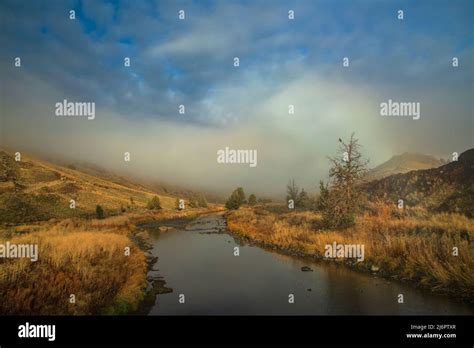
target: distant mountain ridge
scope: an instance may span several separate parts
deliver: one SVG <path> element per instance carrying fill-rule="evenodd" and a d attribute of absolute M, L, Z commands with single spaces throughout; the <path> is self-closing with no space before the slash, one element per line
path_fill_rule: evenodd
<path fill-rule="evenodd" d="M 474 149 L 469 149 L 461 154 L 458 160 L 449 163 L 436 168 L 416 170 L 384 177 L 384 178 L 367 182 L 361 185 L 362 190 L 368 194 L 370 198 L 376 198 L 396 203 L 399 199 L 403 199 L 405 204 L 409 206 L 419 205 L 434 211 L 456 212 L 464 214 L 470 217 L 474 217 Z"/>
<path fill-rule="evenodd" d="M 368 171 L 365 177 L 365 179 L 369 181 L 383 178 L 391 175 L 409 172 L 415 170 L 436 168 L 446 164 L 447 162 L 441 159 L 437 159 L 432 156 L 416 153 L 407 153 L 407 152 L 400 155 L 394 156 L 389 160 Z"/>

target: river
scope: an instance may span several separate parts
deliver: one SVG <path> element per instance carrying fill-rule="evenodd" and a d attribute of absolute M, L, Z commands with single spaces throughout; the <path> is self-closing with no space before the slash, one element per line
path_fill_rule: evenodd
<path fill-rule="evenodd" d="M 344 266 L 329 262 L 300 259 L 265 250 L 255 246 L 243 245 L 227 233 L 224 218 L 220 215 L 206 215 L 200 217 L 182 229 L 163 233 L 158 231 L 156 227 L 167 223 L 152 222 L 144 227 L 150 234 L 152 246 L 151 253 L 159 258 L 148 276 L 162 277 L 172 292 L 158 295 L 148 315 L 453 315 L 473 315 L 474 309 L 472 305 L 458 302 L 450 298 L 417 289 L 410 285 L 354 271 Z M 404 303 L 398 303 L 398 294 L 403 294 Z M 294 303 L 289 303 L 289 294 L 294 295 Z M 239 256 L 234 255 L 235 246 L 239 247 Z M 308 267 L 313 270 L 302 272 L 302 267 Z"/>

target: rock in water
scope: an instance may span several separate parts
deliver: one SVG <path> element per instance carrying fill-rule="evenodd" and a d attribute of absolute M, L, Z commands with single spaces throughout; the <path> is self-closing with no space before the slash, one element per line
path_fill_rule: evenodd
<path fill-rule="evenodd" d="M 377 272 L 381 269 L 379 267 L 372 265 L 371 267 L 371 271 L 373 272 Z"/>

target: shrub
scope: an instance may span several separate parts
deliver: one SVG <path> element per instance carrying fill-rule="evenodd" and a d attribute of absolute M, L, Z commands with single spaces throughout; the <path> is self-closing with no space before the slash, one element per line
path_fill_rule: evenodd
<path fill-rule="evenodd" d="M 253 194 L 251 194 L 248 199 L 248 203 L 250 206 L 254 206 L 257 202 L 256 196 Z"/>
<path fill-rule="evenodd" d="M 311 206 L 311 202 L 310 198 L 307 193 L 303 188 L 299 193 L 297 203 L 297 207 L 303 209 L 309 209 Z"/>
<path fill-rule="evenodd" d="M 206 199 L 204 195 L 200 194 L 199 194 L 197 198 L 197 202 L 199 206 L 199 207 L 203 207 L 204 208 L 208 207 L 208 204 Z"/>
<path fill-rule="evenodd" d="M 234 190 L 229 198 L 226 203 L 226 208 L 232 210 L 238 209 L 241 205 L 245 203 L 245 194 L 243 190 L 244 189 L 240 187 L 235 190 Z"/>
<path fill-rule="evenodd" d="M 104 219 L 104 217 L 105 217 L 103 208 L 99 205 L 97 205 L 96 208 L 96 215 L 98 219 Z"/>
<path fill-rule="evenodd" d="M 195 196 L 194 195 L 189 198 L 189 204 L 188 202 L 189 207 L 193 208 L 197 208 L 199 206 L 198 201 L 197 201 Z"/>
<path fill-rule="evenodd" d="M 161 204 L 159 197 L 155 195 L 148 203 L 147 205 L 148 209 L 153 210 L 162 209 Z"/>
<path fill-rule="evenodd" d="M 50 194 L 10 193 L 5 193 L 0 195 L 0 222 L 14 223 L 40 221 L 58 217 L 70 216 L 74 214 L 74 210 L 68 208 L 67 204 L 63 201 L 61 201 L 61 197 L 55 194 Z"/>

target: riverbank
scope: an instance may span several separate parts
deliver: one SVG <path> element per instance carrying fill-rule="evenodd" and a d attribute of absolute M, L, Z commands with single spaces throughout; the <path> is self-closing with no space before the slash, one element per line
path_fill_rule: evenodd
<path fill-rule="evenodd" d="M 322 228 L 321 215 L 311 212 L 276 213 L 261 206 L 254 208 L 241 208 L 226 214 L 228 228 L 231 233 L 263 247 L 277 250 L 286 254 L 330 262 L 324 255 L 326 245 L 341 244 L 363 244 L 365 248 L 365 260 L 357 263 L 355 259 L 337 259 L 331 262 L 340 262 L 358 271 L 377 274 L 382 277 L 408 282 L 418 287 L 466 301 L 472 302 L 474 298 L 474 263 L 472 249 L 470 242 L 474 235 L 474 224 L 472 220 L 458 214 L 438 214 L 420 217 L 412 216 L 396 217 L 390 209 L 382 209 L 359 216 L 354 227 L 343 230 L 326 230 Z M 453 255 L 453 247 L 457 247 L 457 256 Z"/>

